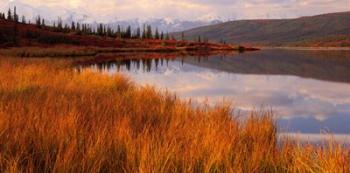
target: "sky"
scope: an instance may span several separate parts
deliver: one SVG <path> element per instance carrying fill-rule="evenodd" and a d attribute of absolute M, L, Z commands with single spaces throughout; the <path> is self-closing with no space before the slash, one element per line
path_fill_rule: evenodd
<path fill-rule="evenodd" d="M 79 16 L 87 16 L 96 20 L 107 22 L 119 19 L 127 20 L 136 18 L 143 19 L 157 18 L 191 20 L 210 20 L 217 19 L 226 20 L 274 18 L 291 18 L 327 13 L 345 11 L 350 11 L 350 0 L 0 0 L 0 10 L 4 12 L 11 6 L 16 5 L 19 11 L 23 13 L 27 16 L 35 16 L 39 14 L 51 18 L 55 18 L 73 13 Z"/>

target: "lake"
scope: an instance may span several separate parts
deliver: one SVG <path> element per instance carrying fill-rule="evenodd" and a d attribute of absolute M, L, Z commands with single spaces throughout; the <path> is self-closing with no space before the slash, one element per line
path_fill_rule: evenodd
<path fill-rule="evenodd" d="M 299 134 L 300 138 L 318 139 L 321 133 L 331 132 L 335 137 L 344 140 L 350 140 L 350 51 L 300 50 L 275 50 L 271 49 L 240 54 L 236 53 L 223 55 L 197 56 L 187 56 L 183 55 L 174 57 L 146 55 L 140 58 L 125 55 L 121 58 L 113 55 L 109 55 L 101 59 L 97 58 L 93 61 L 80 65 L 78 69 L 87 68 L 97 70 L 103 73 L 114 74 L 121 72 L 129 77 L 139 85 L 152 85 L 159 89 L 167 90 L 175 93 L 182 98 L 202 102 L 206 100 L 211 104 L 224 101 L 231 102 L 235 112 L 243 115 L 252 110 L 273 110 L 281 134 Z"/>

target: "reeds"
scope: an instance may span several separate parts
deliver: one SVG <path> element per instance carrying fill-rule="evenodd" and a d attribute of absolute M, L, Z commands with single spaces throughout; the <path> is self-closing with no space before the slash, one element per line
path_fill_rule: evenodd
<path fill-rule="evenodd" d="M 212 107 L 204 105 L 196 108 L 192 107 L 188 102 L 180 100 L 170 93 L 159 92 L 151 87 L 140 87 L 135 85 L 122 75 L 108 76 L 88 71 L 77 73 L 71 68 L 71 64 L 68 60 L 28 59 L 17 59 L 0 57 L 0 172 L 166 172 L 350 172 L 349 151 L 335 144 L 326 145 L 322 147 L 299 145 L 288 142 L 277 142 L 276 129 L 271 112 L 252 112 L 246 120 L 242 121 L 233 116 L 229 105 L 223 104 Z"/>

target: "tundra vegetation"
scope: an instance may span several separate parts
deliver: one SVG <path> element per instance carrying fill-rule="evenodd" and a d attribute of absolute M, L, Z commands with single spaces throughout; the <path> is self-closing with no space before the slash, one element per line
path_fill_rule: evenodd
<path fill-rule="evenodd" d="M 232 114 L 232 108 L 229 104 L 219 103 L 215 106 L 204 105 L 193 107 L 189 101 L 179 99 L 173 94 L 159 91 L 151 87 L 144 87 L 138 86 L 122 75 L 110 76 L 87 70 L 78 72 L 72 68 L 73 60 L 39 58 L 41 59 L 14 58 L 2 56 L 0 62 L 0 172 L 350 172 L 350 153 L 348 148 L 331 142 L 319 146 L 299 143 L 288 139 L 277 141 L 277 132 L 272 113 L 268 111 L 253 111 L 243 120 Z"/>
<path fill-rule="evenodd" d="M 95 56 L 100 53 L 127 52 L 131 50 L 150 51 L 179 51 L 210 49 L 218 50 L 233 49 L 230 45 L 207 43 L 205 38 L 199 37 L 198 42 L 177 41 L 158 31 L 153 35 L 152 28 L 145 25 L 143 29 L 138 28 L 134 34 L 130 28 L 113 31 L 103 25 L 93 28 L 84 24 L 73 23 L 69 26 L 59 21 L 50 27 L 39 15 L 34 26 L 23 17 L 20 23 L 16 10 L 9 10 L 7 17 L 0 13 L 0 47 L 14 47 L 33 46 L 37 48 L 5 49 L 0 52 L 0 172 L 123 172 L 140 172 L 144 173 L 159 172 L 277 172 L 350 172 L 350 150 L 344 146 L 331 142 L 319 146 L 299 143 L 288 139 L 277 140 L 277 129 L 271 111 L 253 111 L 243 119 L 233 114 L 231 105 L 223 102 L 213 106 L 204 103 L 199 106 L 192 106 L 191 101 L 182 100 L 171 93 L 160 91 L 150 86 L 144 87 L 138 86 L 121 74 L 110 76 L 87 70 L 79 71 L 72 67 L 77 61 L 66 58 L 52 59 L 46 57 Z M 48 46 L 64 44 L 60 49 Z M 86 46 L 70 49 L 64 46 Z M 23 58 L 13 58 L 18 55 Z M 36 59 L 27 57 L 41 57 Z"/>
<path fill-rule="evenodd" d="M 9 9 L 6 17 L 5 13 L 0 13 L 0 48 L 17 47 L 38 47 L 45 48 L 60 45 L 78 46 L 82 47 L 86 46 L 90 47 L 107 48 L 113 49 L 116 51 L 127 51 L 132 52 L 141 51 L 176 52 L 205 50 L 203 51 L 216 50 L 232 50 L 241 51 L 236 44 L 236 46 L 220 43 L 210 43 L 207 41 L 186 41 L 185 39 L 177 40 L 168 33 L 152 28 L 152 26 L 144 24 L 142 28 L 139 27 L 134 29 L 129 26 L 125 27 L 119 26 L 115 29 L 108 25 L 102 24 L 95 25 L 73 22 L 69 24 L 62 21 L 60 18 L 56 21 L 50 23 L 43 18 L 39 16 L 35 19 L 35 24 L 29 21 L 23 16 L 21 22 L 15 8 L 13 9 Z"/>

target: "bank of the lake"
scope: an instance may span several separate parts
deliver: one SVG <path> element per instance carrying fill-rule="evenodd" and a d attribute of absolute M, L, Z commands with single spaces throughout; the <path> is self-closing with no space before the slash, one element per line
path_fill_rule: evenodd
<path fill-rule="evenodd" d="M 206 101 L 213 105 L 224 100 L 234 104 L 234 110 L 244 115 L 253 110 L 262 108 L 274 110 L 279 132 L 284 133 L 299 133 L 304 136 L 311 133 L 310 137 L 322 133 L 330 133 L 336 135 L 345 135 L 350 140 L 350 127 L 346 124 L 350 124 L 350 77 L 350 51 L 324 51 L 272 49 L 254 52 L 212 55 L 191 55 L 157 54 L 129 54 L 119 55 L 113 54 L 100 56 L 77 62 L 77 70 L 82 71 L 88 69 L 111 75 L 122 73 L 128 76 L 139 85 L 151 85 L 163 90 L 167 90 L 177 94 L 181 99 L 190 99 L 194 102 L 201 102 Z"/>
<path fill-rule="evenodd" d="M 349 150 L 333 143 L 320 147 L 308 145 L 297 145 L 289 140 L 277 145 L 276 127 L 271 112 L 249 112 L 249 118 L 242 122 L 232 116 L 231 107 L 226 104 L 219 104 L 214 107 L 207 106 L 195 108 L 190 106 L 188 102 L 180 100 L 171 93 L 160 92 L 151 87 L 141 87 L 134 84 L 127 78 L 121 75 L 109 76 L 90 71 L 86 71 L 78 73 L 72 68 L 72 61 L 65 59 L 22 59 L 7 57 L 0 57 L 0 64 L 0 167 L 1 172 L 126 172 L 195 172 L 330 172 L 350 172 Z"/>

